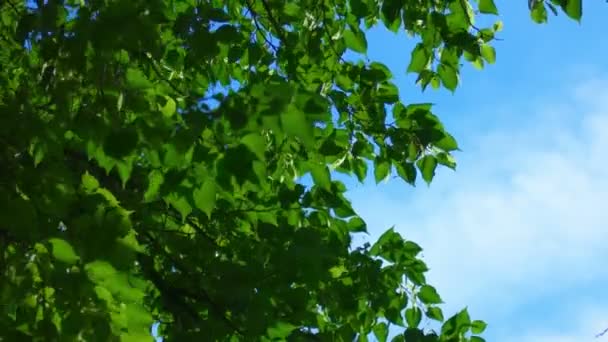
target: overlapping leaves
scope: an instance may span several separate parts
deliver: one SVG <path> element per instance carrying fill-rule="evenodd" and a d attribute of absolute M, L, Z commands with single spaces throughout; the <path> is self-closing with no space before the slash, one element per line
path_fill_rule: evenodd
<path fill-rule="evenodd" d="M 368 229 L 345 196 L 346 186 L 335 178 L 336 171 L 364 181 L 372 169 L 377 183 L 394 174 L 414 185 L 418 176 L 431 183 L 438 165 L 454 168 L 457 144 L 427 104 L 403 104 L 389 68 L 377 62 L 345 61 L 344 52 L 367 53 L 366 29 L 381 23 L 394 32 L 407 32 L 418 41 L 404 70 L 417 74 L 422 88 L 443 86 L 452 91 L 458 86 L 462 57 L 478 68 L 497 59 L 491 42 L 503 24 L 481 29 L 474 24 L 474 13 L 498 14 L 493 0 L 385 1 L 350 0 L 298 1 L 244 0 L 8 1 L 0 2 L 0 250 L 0 337 L 10 340 L 151 340 L 150 328 L 155 322 L 164 340 L 345 340 L 388 339 L 391 324 L 406 341 L 480 341 L 486 323 L 470 319 L 465 309 L 444 321 L 439 293 L 425 280 L 426 265 L 418 256 L 421 248 L 390 229 L 372 246 L 352 247 L 351 236 Z M 580 19 L 580 1 L 547 1 L 546 6 L 560 5 L 571 18 Z M 443 322 L 439 331 L 422 328 L 424 317 Z M 544 2 L 533 2 L 533 18 L 543 18 Z"/>

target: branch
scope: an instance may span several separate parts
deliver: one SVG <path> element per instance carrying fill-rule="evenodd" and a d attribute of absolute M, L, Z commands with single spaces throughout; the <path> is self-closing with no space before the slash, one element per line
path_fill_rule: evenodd
<path fill-rule="evenodd" d="M 273 15 L 270 7 L 266 0 L 261 0 L 263 6 L 268 15 L 270 23 L 274 28 L 279 38 L 282 42 L 284 44 L 286 44 L 287 40 L 285 36 L 283 35 L 283 31 L 280 26 L 278 22 L 274 17 Z"/>
<path fill-rule="evenodd" d="M 206 290 L 201 286 L 197 287 L 199 292 L 194 292 L 188 289 L 179 287 L 174 287 L 166 283 L 160 274 L 150 265 L 149 261 L 143 260 L 143 261 L 148 263 L 146 271 L 150 276 L 152 281 L 155 285 L 162 293 L 167 295 L 188 309 L 190 315 L 194 314 L 198 318 L 199 316 L 183 298 L 186 297 L 207 303 L 214 312 L 219 316 L 226 326 L 237 333 L 242 336 L 244 335 L 241 329 L 234 324 L 225 314 L 223 309 L 216 303 L 212 299 Z M 178 260 L 174 258 L 171 254 L 164 251 L 153 236 L 147 232 L 145 235 L 163 254 L 178 270 L 183 270 L 187 272 L 187 268 Z"/>
<path fill-rule="evenodd" d="M 257 18 L 261 16 L 255 11 L 249 1 L 246 1 L 246 6 L 248 10 L 252 15 L 253 22 L 256 27 L 257 31 L 259 31 L 267 45 L 273 50 L 275 54 L 277 53 L 278 49 L 268 38 L 261 27 L 257 19 Z"/>

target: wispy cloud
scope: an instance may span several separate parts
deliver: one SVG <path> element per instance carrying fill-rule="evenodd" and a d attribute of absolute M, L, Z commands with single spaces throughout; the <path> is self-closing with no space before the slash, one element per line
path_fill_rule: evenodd
<path fill-rule="evenodd" d="M 393 224 L 407 237 L 420 243 L 425 250 L 424 258 L 430 267 L 429 280 L 437 286 L 452 311 L 468 304 L 474 315 L 490 320 L 493 335 L 501 340 L 536 341 L 586 341 L 601 330 L 601 320 L 608 328 L 608 290 L 604 291 L 608 282 L 608 184 L 608 81 L 592 78 L 558 93 L 548 95 L 536 104 L 512 109 L 514 120 L 508 125 L 498 125 L 487 131 L 467 131 L 458 169 L 455 173 L 442 172 L 430 189 L 421 184 L 416 190 L 397 187 L 393 184 L 377 187 L 365 185 L 354 190 L 351 195 L 355 205 L 374 229 L 373 236 Z M 510 103 L 496 103 L 508 112 Z M 589 304 L 582 309 L 581 300 Z"/>

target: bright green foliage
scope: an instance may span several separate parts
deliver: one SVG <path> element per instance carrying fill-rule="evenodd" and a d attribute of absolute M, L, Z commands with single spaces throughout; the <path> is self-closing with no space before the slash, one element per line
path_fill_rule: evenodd
<path fill-rule="evenodd" d="M 582 0 L 536 0 L 531 2 L 531 17 L 535 22 L 540 23 L 547 22 L 548 18 L 547 13 L 548 8 L 554 15 L 558 15 L 558 7 L 564 11 L 568 17 L 580 22 L 582 15 Z"/>
<path fill-rule="evenodd" d="M 419 172 L 424 182 L 432 182 L 437 165 L 456 167 L 451 153 L 459 147 L 432 111 L 432 104 L 402 104 L 390 70 L 377 61 L 345 61 L 344 52 L 367 53 L 366 29 L 379 24 L 394 32 L 410 34 L 419 42 L 401 71 L 416 73 L 421 88 L 442 86 L 452 91 L 458 86 L 462 58 L 479 67 L 496 59 L 491 42 L 502 23 L 486 28 L 474 27 L 474 13 L 498 13 L 492 0 L 383 0 L 63 0 L 33 1 L 3 0 L 0 9 L 0 339 L 11 341 L 140 341 L 151 340 L 150 328 L 155 321 L 166 341 L 311 341 L 386 340 L 391 330 L 407 341 L 482 341 L 483 321 L 471 321 L 466 310 L 444 321 L 440 295 L 425 281 L 426 264 L 417 256 L 422 248 L 389 229 L 373 246 L 351 247 L 351 237 L 368 229 L 345 196 L 346 186 L 332 177 L 336 171 L 365 181 L 371 166 L 377 183 L 395 174 L 413 185 Z M 581 14 L 580 1 L 553 1 L 578 21 Z M 423 328 L 426 317 L 443 323 L 437 332 Z M 533 8 L 534 19 L 546 17 L 542 1 Z M 310 174 L 311 185 L 301 180 Z"/>

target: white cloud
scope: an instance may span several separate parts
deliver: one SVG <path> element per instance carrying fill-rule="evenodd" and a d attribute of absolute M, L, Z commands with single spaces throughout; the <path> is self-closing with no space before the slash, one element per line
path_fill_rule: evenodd
<path fill-rule="evenodd" d="M 539 298 L 548 298 L 574 305 L 580 297 L 592 303 L 600 298 L 593 298 L 608 280 L 608 152 L 608 82 L 593 80 L 548 99 L 535 108 L 528 108 L 531 114 L 513 113 L 519 125 L 497 126 L 494 131 L 467 137 L 457 173 L 442 172 L 429 190 L 422 184 L 413 190 L 391 184 L 376 188 L 368 186 L 357 188 L 350 194 L 355 206 L 377 233 L 394 224 L 403 235 L 421 244 L 424 249 L 424 258 L 431 269 L 429 279 L 438 289 L 447 303 L 447 308 L 454 310 L 468 305 L 475 316 L 492 320 L 505 339 L 518 337 L 517 341 L 585 341 L 608 325 L 608 306 L 572 307 L 568 309 L 586 317 L 553 330 L 563 317 L 565 308 L 555 305 L 557 312 L 546 312 L 552 319 L 547 330 L 538 328 L 526 336 L 504 333 L 517 328 L 508 325 L 506 319 L 526 310 L 531 302 Z M 608 293 L 601 302 L 608 304 Z M 402 190 L 408 194 L 396 193 L 395 189 Z"/>

